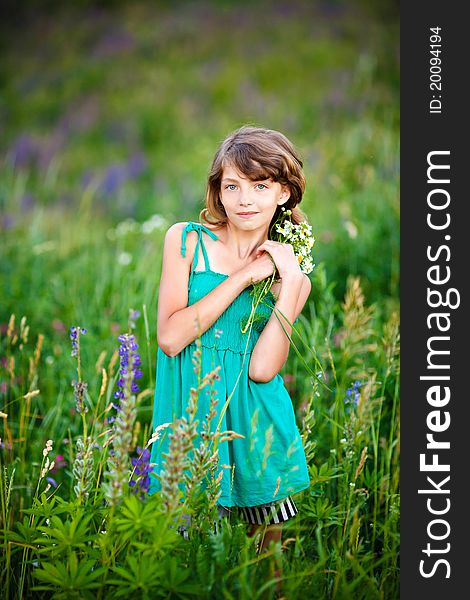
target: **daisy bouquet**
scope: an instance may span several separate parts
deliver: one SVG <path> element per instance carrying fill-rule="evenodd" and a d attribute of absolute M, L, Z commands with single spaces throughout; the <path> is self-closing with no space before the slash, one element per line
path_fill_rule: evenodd
<path fill-rule="evenodd" d="M 300 266 L 301 271 L 306 274 L 310 274 L 315 266 L 313 262 L 311 254 L 315 241 L 312 231 L 312 227 L 305 221 L 298 223 L 292 223 L 292 211 L 281 206 L 282 210 L 278 218 L 271 227 L 270 234 L 270 239 L 283 243 L 287 243 L 291 244 Z M 245 333 L 255 320 L 256 308 L 264 299 L 269 292 L 275 280 L 279 278 L 276 268 L 272 275 L 264 280 L 254 284 L 251 292 L 252 298 L 252 307 L 250 315 L 247 322 L 242 328 L 242 332 Z"/>

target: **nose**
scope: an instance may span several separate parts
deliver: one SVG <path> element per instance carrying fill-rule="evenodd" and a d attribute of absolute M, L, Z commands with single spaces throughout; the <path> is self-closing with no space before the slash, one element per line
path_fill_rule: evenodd
<path fill-rule="evenodd" d="M 252 202 L 247 192 L 240 192 L 239 201 L 240 205 L 243 206 L 247 206 L 252 204 Z"/>

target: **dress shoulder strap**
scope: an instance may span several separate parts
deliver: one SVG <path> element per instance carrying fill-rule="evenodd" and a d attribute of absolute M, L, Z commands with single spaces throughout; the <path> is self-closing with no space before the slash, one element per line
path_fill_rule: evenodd
<path fill-rule="evenodd" d="M 203 231 L 209 235 L 214 240 L 218 239 L 217 235 L 212 231 L 202 224 L 190 221 L 184 228 L 182 232 L 182 238 L 181 253 L 184 258 L 186 255 L 186 241 L 187 233 L 193 230 L 197 232 L 198 238 L 196 246 L 194 251 L 194 255 L 188 285 L 191 285 L 193 274 L 198 263 L 199 251 L 199 246 L 201 246 L 204 258 L 206 270 L 210 270 L 210 265 L 202 234 Z"/>

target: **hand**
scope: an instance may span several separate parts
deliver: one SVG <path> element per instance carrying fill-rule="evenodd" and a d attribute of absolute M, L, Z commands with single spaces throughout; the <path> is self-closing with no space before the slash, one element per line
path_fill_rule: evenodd
<path fill-rule="evenodd" d="M 263 252 L 262 255 L 256 258 L 250 263 L 238 271 L 243 274 L 247 285 L 253 284 L 263 280 L 272 275 L 275 269 L 275 266 L 273 261 L 269 254 Z"/>
<path fill-rule="evenodd" d="M 281 279 L 291 276 L 301 276 L 302 274 L 298 260 L 294 253 L 293 246 L 287 243 L 283 243 L 271 240 L 265 240 L 257 249 L 256 256 L 265 256 L 268 252 L 276 266 Z"/>

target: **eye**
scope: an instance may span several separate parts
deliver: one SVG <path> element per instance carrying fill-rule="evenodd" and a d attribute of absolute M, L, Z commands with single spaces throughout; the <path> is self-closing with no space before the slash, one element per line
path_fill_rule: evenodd
<path fill-rule="evenodd" d="M 225 189 L 230 189 L 230 191 L 235 191 L 232 189 L 236 187 L 236 185 L 234 184 L 227 184 L 225 187 Z"/>
<path fill-rule="evenodd" d="M 261 186 L 263 187 L 259 189 L 268 189 L 266 185 L 262 183 L 258 183 L 257 186 Z"/>

